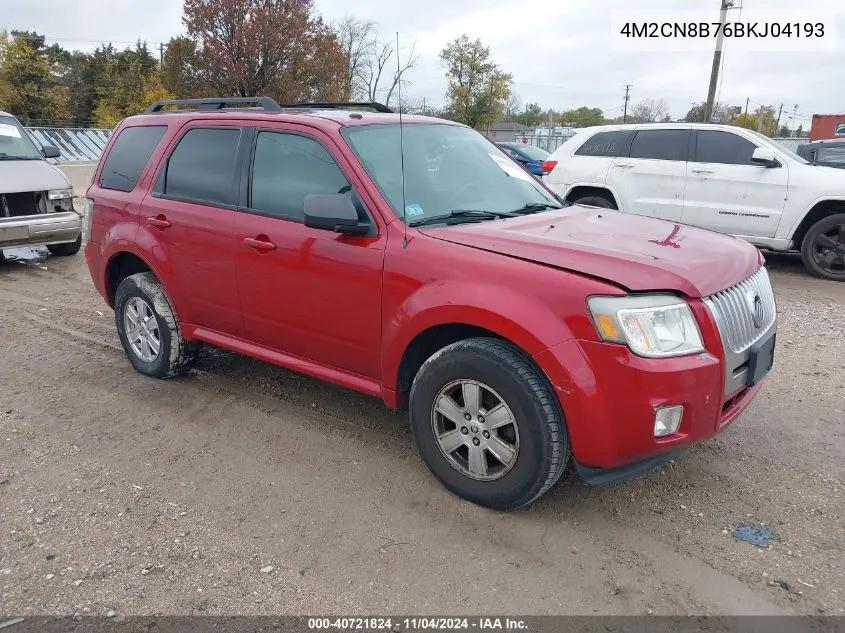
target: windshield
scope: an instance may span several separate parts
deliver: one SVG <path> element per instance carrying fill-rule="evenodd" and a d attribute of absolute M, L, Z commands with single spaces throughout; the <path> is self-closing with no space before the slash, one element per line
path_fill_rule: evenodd
<path fill-rule="evenodd" d="M 506 212 L 528 205 L 548 205 L 558 208 L 559 204 L 538 182 L 498 148 L 478 133 L 468 128 L 444 124 L 412 124 L 403 126 L 405 192 L 403 213 L 402 170 L 399 125 L 391 124 L 347 127 L 342 133 L 397 215 L 410 223 L 464 209 L 495 212 Z"/>
<path fill-rule="evenodd" d="M 809 161 L 803 158 L 796 153 L 779 144 L 772 141 L 772 139 L 760 133 L 753 130 L 746 130 L 758 138 L 766 143 L 769 147 L 773 147 L 790 158 L 802 164 L 809 164 Z"/>
<path fill-rule="evenodd" d="M 545 160 L 550 156 L 550 152 L 535 146 L 527 144 L 514 144 L 509 146 L 526 155 L 531 159 L 541 161 Z"/>
<path fill-rule="evenodd" d="M 41 159 L 42 157 L 39 151 L 30 139 L 26 131 L 23 129 L 15 118 L 8 116 L 0 116 L 0 160 L 5 159 Z"/>

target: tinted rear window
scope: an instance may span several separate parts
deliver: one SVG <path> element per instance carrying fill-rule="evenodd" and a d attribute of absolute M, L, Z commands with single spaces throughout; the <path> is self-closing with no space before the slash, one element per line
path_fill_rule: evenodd
<path fill-rule="evenodd" d="M 627 155 L 627 145 L 633 132 L 622 130 L 614 131 L 600 132 L 594 135 L 583 144 L 575 153 L 577 155 L 592 156 L 617 157 Z"/>
<path fill-rule="evenodd" d="M 186 132 L 169 158 L 165 180 L 164 192 L 167 196 L 202 202 L 229 205 L 234 204 L 233 186 L 240 133 L 240 128 L 213 129 L 209 128 L 195 128 Z"/>
<path fill-rule="evenodd" d="M 155 148 L 167 130 L 166 126 L 127 127 L 120 132 L 105 159 L 100 178 L 100 186 L 104 188 L 123 191 L 127 192 L 133 190 L 142 171 Z"/>
<path fill-rule="evenodd" d="M 681 129 L 675 130 L 644 130 L 638 131 L 632 142 L 630 154 L 630 158 L 640 158 L 676 161 L 685 160 L 687 141 L 690 131 Z"/>

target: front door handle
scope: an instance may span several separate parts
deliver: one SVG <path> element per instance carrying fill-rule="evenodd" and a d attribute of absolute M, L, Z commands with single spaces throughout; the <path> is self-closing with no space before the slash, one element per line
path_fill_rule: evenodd
<path fill-rule="evenodd" d="M 712 174 L 714 170 L 704 169 L 694 169 L 693 168 L 692 173 L 701 174 Z"/>
<path fill-rule="evenodd" d="M 633 164 L 623 163 L 617 163 L 613 166 L 618 168 L 629 169 L 634 167 L 634 165 Z"/>
<path fill-rule="evenodd" d="M 268 237 L 263 235 L 260 235 L 255 238 L 244 238 L 245 244 L 252 248 L 261 252 L 268 252 L 276 249 L 276 245 L 270 241 Z"/>
<path fill-rule="evenodd" d="M 149 224 L 158 228 L 165 229 L 170 227 L 171 223 L 167 220 L 166 216 L 160 214 L 156 216 L 148 217 L 147 220 Z"/>

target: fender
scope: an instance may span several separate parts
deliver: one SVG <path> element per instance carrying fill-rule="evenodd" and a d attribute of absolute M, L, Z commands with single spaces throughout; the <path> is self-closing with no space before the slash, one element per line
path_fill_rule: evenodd
<path fill-rule="evenodd" d="M 412 341 L 422 332 L 437 325 L 454 324 L 472 325 L 489 330 L 510 341 L 532 356 L 554 345 L 575 338 L 562 315 L 555 314 L 545 305 L 535 298 L 509 287 L 493 283 L 482 283 L 456 280 L 421 287 L 405 299 L 390 316 L 386 315 L 382 338 L 383 342 L 382 376 L 384 386 L 392 391 L 397 388 L 399 367 L 401 360 Z"/>
<path fill-rule="evenodd" d="M 779 238 L 784 238 L 793 239 L 798 228 L 803 221 L 812 210 L 816 206 L 820 203 L 827 202 L 836 202 L 845 204 L 845 196 L 825 195 L 815 199 L 804 209 L 803 213 L 799 214 L 792 222 L 788 230 L 784 231 L 786 227 L 783 221 L 785 219 L 783 216 L 776 235 Z M 793 248 L 800 250 L 801 244 L 793 244 Z"/>
<path fill-rule="evenodd" d="M 123 253 L 129 253 L 143 261 L 162 283 L 177 317 L 182 321 L 180 306 L 176 300 L 181 294 L 173 288 L 177 284 L 172 263 L 167 256 L 167 251 L 159 246 L 157 242 L 148 229 L 144 229 L 137 224 L 122 223 L 112 228 L 107 235 L 102 251 L 103 260 L 108 263 L 103 267 L 104 283 L 103 287 L 107 288 L 109 267 L 113 259 Z M 113 299 L 107 298 L 113 308 Z"/>

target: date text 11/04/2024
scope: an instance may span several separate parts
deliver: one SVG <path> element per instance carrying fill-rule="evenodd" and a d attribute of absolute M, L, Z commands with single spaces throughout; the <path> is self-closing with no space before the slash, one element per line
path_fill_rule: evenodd
<path fill-rule="evenodd" d="M 706 38 L 722 36 L 729 38 L 822 38 L 825 34 L 825 25 L 821 22 L 791 22 L 787 23 L 773 22 L 730 22 L 723 24 L 716 22 L 626 22 L 621 26 L 620 35 L 629 38 Z"/>
<path fill-rule="evenodd" d="M 308 628 L 312 630 L 341 631 L 376 631 L 381 630 L 409 632 L 436 630 L 495 630 L 528 631 L 528 623 L 523 619 L 507 617 L 378 617 L 341 617 L 337 618 L 308 618 Z"/>

